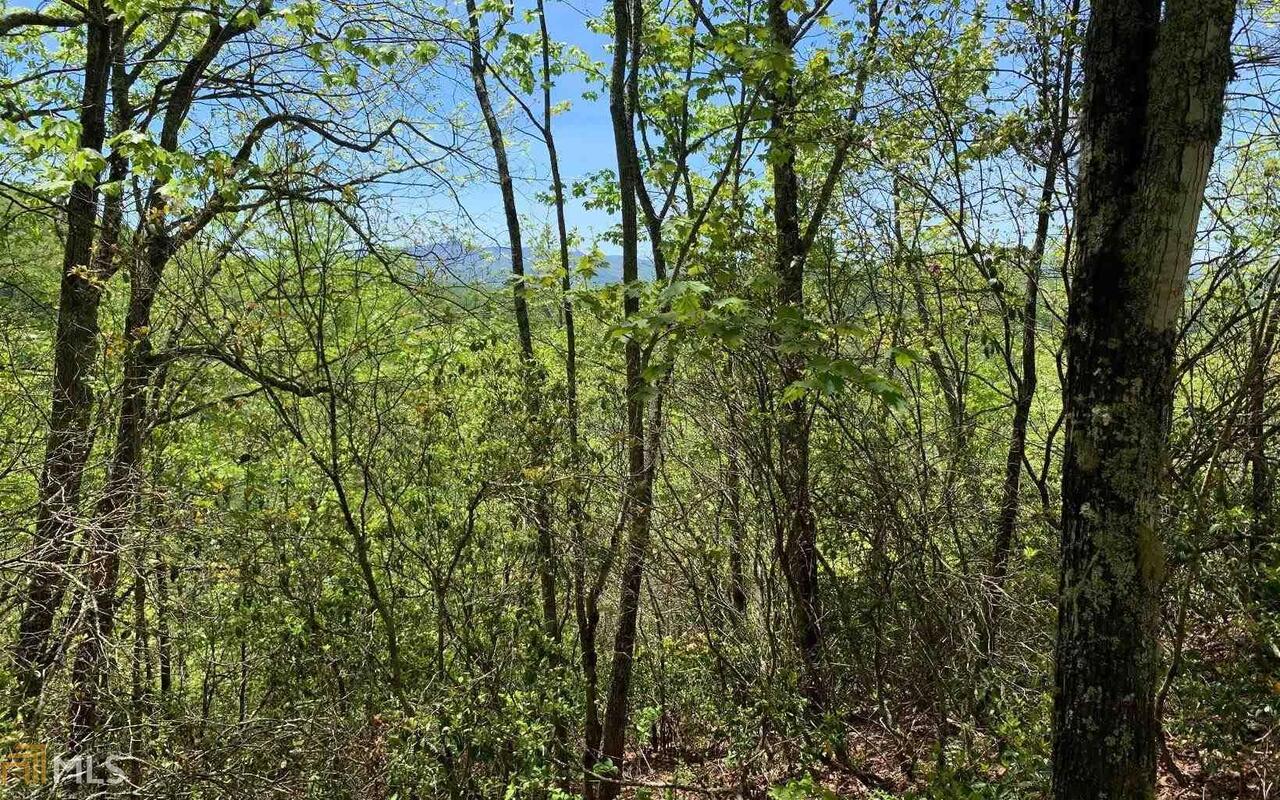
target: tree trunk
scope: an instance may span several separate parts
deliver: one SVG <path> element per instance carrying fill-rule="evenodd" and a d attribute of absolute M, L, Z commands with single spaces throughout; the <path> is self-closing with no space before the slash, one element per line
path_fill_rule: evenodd
<path fill-rule="evenodd" d="M 742 466 L 738 443 L 732 440 L 727 446 L 728 451 L 725 475 L 729 536 L 728 560 L 731 603 L 738 621 L 743 621 L 747 615 L 748 603 L 743 552 L 746 548 L 746 527 L 742 512 Z M 729 414 L 729 430 L 732 437 L 741 427 L 741 422 L 735 409 L 731 407 Z"/>
<path fill-rule="evenodd" d="M 1234 0 L 1169 0 L 1163 21 L 1159 0 L 1101 0 L 1095 3 L 1086 41 L 1082 139 L 1084 145 L 1077 210 L 1077 261 L 1068 321 L 1067 436 L 1063 467 L 1063 516 L 1054 727 L 1053 793 L 1056 800 L 1149 800 L 1155 793 L 1156 745 L 1155 684 L 1158 667 L 1159 591 L 1165 568 L 1158 526 L 1160 490 L 1166 478 L 1167 442 L 1172 409 L 1174 346 L 1183 293 L 1209 169 L 1221 129 L 1225 87 L 1231 73 L 1230 42 L 1236 7 Z"/>
<path fill-rule="evenodd" d="M 585 590 L 585 569 L 580 569 L 575 584 L 575 607 L 577 619 L 581 662 L 584 684 L 584 729 L 583 768 L 584 772 L 583 793 L 586 800 L 595 800 L 599 782 L 590 777 L 601 756 L 601 742 L 603 731 L 599 715 L 599 687 L 597 635 L 600 614 L 596 597 Z"/>
<path fill-rule="evenodd" d="M 523 243 L 518 210 L 504 137 L 491 101 L 487 83 L 486 64 L 475 0 L 466 0 L 471 36 L 471 73 L 479 107 L 485 122 L 495 160 L 508 237 L 513 285 L 513 301 L 521 355 L 525 371 L 525 404 L 534 438 L 533 449 L 534 467 L 540 469 L 549 466 L 551 443 L 541 406 L 542 372 L 533 349 L 528 305 Z M 549 499 L 543 477 L 538 477 L 532 516 L 536 528 L 544 631 L 549 641 L 555 643 L 559 641 L 556 565 Z"/>
<path fill-rule="evenodd" d="M 1003 595 L 1014 544 L 1021 502 L 1021 481 L 1030 413 L 1038 383 L 1037 366 L 1037 332 L 1040 306 L 1039 285 L 1048 239 L 1053 201 L 1057 193 L 1058 177 L 1070 120 L 1075 51 L 1075 17 L 1079 14 L 1080 0 L 1075 0 L 1070 9 L 1072 21 L 1064 32 L 1062 65 L 1058 78 L 1059 95 L 1045 97 L 1044 109 L 1052 115 L 1053 127 L 1042 181 L 1035 235 L 1029 255 L 1022 316 L 1021 367 L 1019 372 L 1011 376 L 1015 391 L 1014 415 L 1006 457 L 1003 489 L 984 608 L 985 626 L 984 670 L 992 668 L 996 657 Z"/>
<path fill-rule="evenodd" d="M 85 631 L 75 655 L 72 672 L 72 693 L 69 714 L 71 732 L 69 750 L 79 754 L 98 724 L 98 701 L 107 683 L 106 649 L 114 628 L 121 541 L 137 506 L 141 484 L 143 442 L 152 369 L 150 327 L 160 272 L 170 255 L 168 237 L 157 232 L 149 242 L 145 258 L 132 261 L 129 305 L 126 316 L 125 340 L 126 346 L 121 387 L 121 403 L 115 443 L 102 498 L 97 506 L 88 542 L 85 618 Z"/>
<path fill-rule="evenodd" d="M 172 659 L 169 626 L 169 606 L 168 587 L 170 580 L 170 570 L 161 557 L 155 564 L 156 588 L 157 586 L 156 619 L 157 654 L 159 678 L 159 687 L 162 699 L 167 701 L 172 691 Z"/>
<path fill-rule="evenodd" d="M 802 663 L 802 690 L 813 708 L 820 709 L 825 703 L 825 682 L 821 674 L 821 612 L 819 604 L 816 523 L 812 510 L 809 475 L 811 412 L 807 399 L 802 396 L 781 404 L 778 426 L 778 481 L 784 507 L 775 523 L 775 543 L 792 602 L 794 636 Z M 785 327 L 788 323 L 793 330 L 779 332 L 779 345 L 790 336 L 801 336 L 804 307 L 804 250 L 799 213 L 799 195 L 794 130 L 797 101 L 793 77 L 794 32 L 788 18 L 785 0 L 770 0 L 767 8 L 770 45 L 786 55 L 789 68 L 784 77 L 771 76 L 765 85 L 770 110 L 769 155 L 773 186 L 773 210 L 776 242 L 774 268 L 778 278 L 776 315 Z M 781 390 L 804 379 L 806 362 L 802 347 L 778 348 Z"/>
<path fill-rule="evenodd" d="M 142 770 L 145 757 L 145 735 L 148 706 L 147 700 L 150 689 L 150 659 L 148 643 L 149 637 L 146 614 L 147 596 L 146 574 L 140 563 L 135 573 L 133 592 L 133 647 L 131 671 L 129 753 L 132 759 L 129 766 L 129 779 L 133 785 L 140 786 L 142 781 Z"/>
<path fill-rule="evenodd" d="M 1253 336 L 1253 351 L 1249 375 L 1247 422 L 1248 451 L 1246 457 L 1249 468 L 1250 488 L 1250 521 L 1247 542 L 1251 581 L 1256 580 L 1265 544 L 1270 540 L 1274 519 L 1274 500 L 1275 480 L 1267 454 L 1267 425 L 1268 414 L 1266 403 L 1271 381 L 1271 365 L 1275 350 L 1277 332 L 1280 327 L 1280 299 L 1273 296 L 1267 300 Z"/>
<path fill-rule="evenodd" d="M 543 630 L 547 645 L 548 663 L 554 668 L 558 667 L 560 635 L 557 586 L 557 563 L 551 511 L 545 475 L 551 464 L 552 437 L 542 410 L 543 373 L 533 349 L 527 294 L 523 243 L 518 210 L 503 132 L 493 108 L 487 84 L 486 62 L 475 0 L 466 0 L 471 36 L 470 46 L 471 56 L 470 70 L 479 106 L 486 126 L 495 160 L 508 237 L 511 264 L 513 301 L 524 375 L 524 399 L 529 429 L 532 436 L 532 455 L 535 478 L 532 519 L 535 528 Z M 553 760 L 562 760 L 567 734 L 564 720 L 556 714 L 551 745 Z"/>
<path fill-rule="evenodd" d="M 542 129 L 551 176 L 556 223 L 558 264 L 561 272 L 562 312 L 565 335 L 565 413 L 568 437 L 568 462 L 571 469 L 576 468 L 579 454 L 579 422 L 575 311 L 571 293 L 572 283 L 564 188 L 553 130 L 553 119 L 551 45 L 543 0 L 538 0 L 536 7 L 539 21 L 542 88 Z M 586 775 L 597 761 L 601 735 L 598 711 L 598 675 L 595 631 L 598 627 L 599 613 L 596 598 L 585 598 L 585 515 L 582 506 L 582 489 L 575 474 L 569 485 L 567 514 L 576 541 L 583 552 L 578 559 L 574 591 L 574 605 L 579 628 L 579 640 L 584 681 L 584 744 L 581 761 Z M 583 780 L 583 791 L 587 800 L 593 800 L 594 781 Z M 544 583 L 544 610 L 547 587 Z"/>
<path fill-rule="evenodd" d="M 619 620 L 614 642 L 611 678 L 601 736 L 601 755 L 620 771 L 624 762 L 634 650 L 636 642 L 644 565 L 649 542 L 653 465 L 646 451 L 645 402 L 642 347 L 635 331 L 627 339 L 624 350 L 625 376 L 627 474 L 624 482 L 626 535 L 620 579 Z M 634 46 L 640 20 L 633 16 L 632 0 L 613 0 L 614 48 L 610 87 L 610 110 L 618 168 L 621 215 L 623 282 L 629 285 L 638 280 L 638 214 L 636 194 L 639 186 L 632 131 L 634 110 L 629 106 L 629 82 L 638 76 L 628 73 L 629 52 Z M 630 320 L 640 313 L 639 296 L 630 290 L 624 294 L 624 316 Z M 621 785 L 613 780 L 601 782 L 599 797 L 605 800 L 617 798 Z"/>
<path fill-rule="evenodd" d="M 98 702 L 106 686 L 108 672 L 104 654 L 114 626 L 121 539 L 136 510 L 141 485 L 143 452 L 154 363 L 152 355 L 152 313 L 163 272 L 176 250 L 199 226 L 189 225 L 177 240 L 167 227 L 169 206 L 161 179 L 149 186 L 136 239 L 142 245 L 140 254 L 130 260 L 130 290 L 123 334 L 125 351 L 120 388 L 119 420 L 104 489 L 96 510 L 87 548 L 87 576 L 85 594 L 85 631 L 73 661 L 71 697 L 68 712 L 70 732 L 69 751 L 79 754 L 98 725 Z M 179 134 L 190 113 L 198 89 L 215 57 L 230 40 L 251 29 L 257 22 L 222 24 L 211 20 L 205 40 L 175 80 L 166 102 L 158 146 L 169 154 L 179 151 Z M 128 95 L 131 81 L 125 68 L 124 25 L 117 18 L 113 102 L 123 131 L 131 118 Z"/>
<path fill-rule="evenodd" d="M 111 258 L 111 243 L 103 242 L 97 254 L 93 252 L 98 203 L 97 172 L 74 184 L 66 206 L 67 222 L 55 342 L 50 421 L 38 491 L 33 568 L 22 607 L 15 656 L 21 706 L 39 697 L 55 649 L 47 642 L 66 587 L 65 571 L 78 517 L 83 473 L 93 443 L 90 425 L 93 396 L 89 378 L 97 355 L 99 328 L 98 313 L 105 276 L 96 274 L 90 259 Z M 101 152 L 106 137 L 106 100 L 111 58 L 111 29 L 103 2 L 94 0 L 86 10 L 86 45 L 78 147 Z"/>

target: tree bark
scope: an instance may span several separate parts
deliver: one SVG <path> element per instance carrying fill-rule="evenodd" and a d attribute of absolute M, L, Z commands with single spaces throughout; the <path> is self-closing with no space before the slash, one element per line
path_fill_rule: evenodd
<path fill-rule="evenodd" d="M 1226 84 L 1231 74 L 1230 42 L 1236 7 L 1234 0 L 1168 0 L 1162 20 L 1160 0 L 1100 0 L 1094 4 L 1086 42 L 1082 138 L 1084 149 L 1077 206 L 1077 262 L 1068 320 L 1067 435 L 1063 466 L 1063 515 L 1054 726 L 1053 794 L 1056 800 L 1149 800 L 1155 793 L 1156 746 L 1155 685 L 1158 668 L 1159 590 L 1165 572 L 1159 525 L 1160 490 L 1166 479 L 1176 329 L 1208 174 L 1221 129 Z"/>
<path fill-rule="evenodd" d="M 645 403 L 642 345 L 634 331 L 625 342 L 626 461 L 628 470 L 624 480 L 625 521 L 627 533 L 620 576 L 619 619 L 614 641 L 611 675 L 601 736 L 601 755 L 620 771 L 624 762 L 634 650 L 636 644 L 643 572 L 649 543 L 652 496 L 651 463 L 646 444 Z M 613 0 L 614 48 L 610 82 L 610 108 L 618 170 L 621 216 L 623 282 L 629 286 L 638 281 L 638 217 L 637 196 L 639 177 L 634 153 L 633 130 L 634 110 L 627 99 L 631 96 L 629 81 L 638 79 L 633 70 L 629 75 L 630 55 L 640 23 L 631 0 Z M 624 294 L 624 317 L 632 319 L 640 313 L 639 295 L 632 290 Z M 611 780 L 601 782 L 598 796 L 604 800 L 617 798 L 621 784 Z"/>
<path fill-rule="evenodd" d="M 746 527 L 742 507 L 742 460 L 737 441 L 730 441 L 727 446 L 727 465 L 725 469 L 725 478 L 727 498 L 727 525 L 729 530 L 728 545 L 728 557 L 730 600 L 738 621 L 742 622 L 746 618 L 748 603 L 744 559 L 744 552 L 747 546 Z M 729 412 L 729 425 L 730 435 L 741 429 L 741 422 L 735 408 L 731 406 Z"/>
<path fill-rule="evenodd" d="M 98 701 L 105 689 L 109 673 L 104 662 L 106 647 L 114 628 L 121 539 L 137 508 L 142 476 L 142 459 L 154 365 L 151 331 L 152 313 L 164 270 L 182 241 L 198 227 L 189 224 L 187 233 L 176 239 L 167 227 L 169 204 L 159 179 L 148 189 L 137 237 L 142 252 L 129 262 L 130 290 L 123 335 L 125 348 L 119 393 L 121 398 L 117 428 L 103 493 L 97 505 L 87 544 L 85 604 L 85 630 L 73 660 L 71 697 L 68 711 L 70 753 L 81 753 L 98 726 Z M 253 28 L 254 22 L 226 24 L 211 20 L 204 42 L 180 72 L 165 103 L 158 145 L 170 154 L 178 150 L 180 133 L 194 104 L 196 93 L 215 57 L 231 40 Z M 123 94 L 113 96 L 117 111 L 128 121 L 128 84 L 123 67 L 125 47 L 123 25 L 118 26 L 118 85 Z"/>
<path fill-rule="evenodd" d="M 1256 580 L 1257 572 L 1262 566 L 1261 559 L 1266 542 L 1270 541 L 1274 518 L 1275 479 L 1267 454 L 1268 437 L 1266 424 L 1268 417 L 1266 402 L 1271 385 L 1271 365 L 1275 351 L 1277 332 L 1280 327 L 1280 298 L 1273 296 L 1268 298 L 1252 338 L 1253 351 L 1249 374 L 1247 425 L 1248 448 L 1246 459 L 1249 468 L 1250 490 L 1249 510 L 1250 518 L 1247 543 L 1249 564 L 1251 571 L 1250 580 Z"/>
<path fill-rule="evenodd" d="M 1023 303 L 1020 370 L 1011 376 L 1015 391 L 1014 414 L 1006 457 L 1003 489 L 984 608 L 985 626 L 985 669 L 993 668 L 997 650 L 1004 587 L 1011 561 L 1021 504 L 1021 481 L 1030 413 L 1038 383 L 1037 366 L 1037 336 L 1040 300 L 1039 287 L 1048 240 L 1053 201 L 1057 193 L 1058 177 L 1064 153 L 1064 145 L 1070 122 L 1075 52 L 1075 19 L 1080 9 L 1080 0 L 1075 0 L 1070 8 L 1071 20 L 1064 34 L 1062 64 L 1058 77 L 1058 95 L 1045 98 L 1046 111 L 1052 114 L 1052 129 L 1041 188 L 1034 240 L 1028 258 L 1028 269 Z"/>
<path fill-rule="evenodd" d="M 162 699 L 167 702 L 172 692 L 172 658 L 169 625 L 169 601 L 168 588 L 171 576 L 170 569 L 162 558 L 158 558 L 154 567 L 157 597 L 155 610 L 159 688 Z"/>
<path fill-rule="evenodd" d="M 595 800 L 599 783 L 591 776 L 600 758 L 601 741 L 603 730 L 599 715 L 599 685 L 597 635 L 600 614 L 597 599 L 594 594 L 587 591 L 585 585 L 585 568 L 580 568 L 575 583 L 575 607 L 578 629 L 581 663 L 584 685 L 584 704 L 583 791 L 585 800 Z"/>
<path fill-rule="evenodd" d="M 792 603 L 793 633 L 803 667 L 802 690 L 812 707 L 821 708 L 825 703 L 825 682 L 821 674 L 821 611 L 819 602 L 816 521 L 813 514 L 809 478 L 811 411 L 807 398 L 800 396 L 781 404 L 778 426 L 778 481 L 784 507 L 775 523 L 775 544 Z M 801 333 L 804 311 L 804 244 L 801 230 L 794 130 L 797 101 L 794 85 L 794 32 L 788 17 L 785 0 L 768 1 L 769 45 L 787 56 L 787 72 L 766 79 L 766 97 L 770 108 L 769 155 L 773 187 L 774 267 L 778 279 L 776 313 L 781 325 L 792 329 L 778 331 L 778 345 Z M 780 386 L 783 390 L 805 378 L 806 357 L 800 347 L 779 347 Z"/>
<path fill-rule="evenodd" d="M 69 751 L 81 753 L 98 724 L 98 700 L 106 687 L 105 651 L 114 629 L 121 538 L 131 521 L 138 502 L 141 483 L 141 460 L 152 369 L 150 329 L 151 313 L 158 287 L 159 273 L 169 258 L 168 238 L 156 233 L 144 258 L 133 262 L 125 335 L 126 349 L 121 386 L 121 404 L 115 442 L 102 498 L 96 508 L 87 543 L 87 570 L 84 636 L 77 648 L 72 669 L 72 693 L 69 713 L 70 733 Z"/>
<path fill-rule="evenodd" d="M 149 634 L 146 615 L 147 595 L 146 573 L 140 563 L 135 573 L 133 589 L 133 646 L 131 671 L 129 752 L 132 759 L 130 766 L 130 781 L 136 786 L 141 786 L 143 763 L 145 759 L 145 735 L 150 680 Z"/>
<path fill-rule="evenodd" d="M 97 356 L 99 329 L 98 313 L 105 275 L 99 275 L 90 262 L 112 257 L 112 243 L 102 242 L 98 253 L 93 253 L 99 193 L 97 172 L 75 183 L 66 206 L 67 224 L 56 331 L 49 426 L 39 486 L 34 548 L 35 565 L 30 576 L 20 618 L 15 657 L 19 686 L 19 705 L 26 706 L 40 694 L 55 650 L 48 641 L 54 619 L 65 595 L 66 579 L 64 572 L 71 550 L 79 512 L 82 478 L 93 440 L 90 424 L 93 396 L 89 378 Z M 78 147 L 101 152 L 106 134 L 106 104 L 111 58 L 111 28 L 104 3 L 94 0 L 86 8 L 86 40 Z"/>

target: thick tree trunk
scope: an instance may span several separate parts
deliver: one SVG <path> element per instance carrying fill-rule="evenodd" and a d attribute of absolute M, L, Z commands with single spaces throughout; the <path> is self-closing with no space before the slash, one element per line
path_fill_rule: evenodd
<path fill-rule="evenodd" d="M 1063 467 L 1063 517 L 1054 726 L 1053 793 L 1056 800 L 1148 800 L 1154 796 L 1156 757 L 1155 683 L 1158 667 L 1159 590 L 1165 570 L 1158 525 L 1160 492 L 1165 479 L 1172 398 L 1176 327 L 1207 177 L 1221 129 L 1225 87 L 1231 72 L 1229 44 L 1235 13 L 1235 0 L 1169 0 L 1162 20 L 1160 0 L 1101 0 L 1095 3 L 1086 41 L 1082 136 L 1084 147 L 1077 211 L 1077 261 L 1068 322 L 1067 435 Z"/>
<path fill-rule="evenodd" d="M 98 313 L 105 274 L 98 275 L 90 261 L 112 257 L 110 243 L 104 242 L 96 255 L 93 250 L 98 206 L 98 177 L 96 173 L 74 184 L 66 206 L 67 224 L 56 331 L 50 417 L 42 471 L 39 482 L 33 568 L 22 607 L 15 656 L 21 704 L 25 705 L 39 696 L 55 649 L 48 642 L 54 618 L 65 594 L 65 572 L 78 517 L 83 474 L 92 445 L 90 425 L 93 396 L 89 377 L 96 359 L 99 331 Z M 106 100 L 111 58 L 111 28 L 104 3 L 94 0 L 86 10 L 86 45 L 78 147 L 101 152 L 106 137 Z"/>

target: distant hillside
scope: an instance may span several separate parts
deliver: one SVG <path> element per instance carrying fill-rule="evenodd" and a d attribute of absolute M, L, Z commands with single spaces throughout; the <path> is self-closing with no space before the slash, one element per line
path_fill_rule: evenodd
<path fill-rule="evenodd" d="M 444 280 L 469 285 L 499 285 L 507 281 L 511 272 L 510 249 L 496 246 L 482 247 L 473 246 L 456 239 L 449 239 L 433 244 L 409 248 L 406 253 L 420 262 L 420 270 L 425 274 L 433 274 Z M 596 273 L 590 283 L 603 286 L 622 282 L 622 258 L 620 254 L 605 254 L 596 266 Z M 527 247 L 524 251 L 525 272 L 534 273 L 537 264 L 536 254 Z M 641 279 L 652 278 L 651 263 L 641 258 L 639 269 Z M 571 263 L 575 268 L 584 254 L 580 252 L 571 252 Z"/>

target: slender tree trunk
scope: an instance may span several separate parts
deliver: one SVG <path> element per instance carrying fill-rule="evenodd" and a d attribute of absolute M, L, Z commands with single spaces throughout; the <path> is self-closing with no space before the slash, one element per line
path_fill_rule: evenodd
<path fill-rule="evenodd" d="M 603 729 L 599 714 L 599 686 L 597 636 L 600 615 L 596 595 L 585 588 L 585 569 L 580 569 L 575 584 L 575 603 L 584 687 L 584 747 L 583 751 L 584 797 L 593 800 L 597 797 L 598 781 L 590 777 L 596 765 L 600 761 Z"/>
<path fill-rule="evenodd" d="M 1053 127 L 1041 188 L 1034 240 L 1029 254 L 1022 316 L 1021 369 L 1012 377 L 1015 390 L 1014 414 L 1007 453 L 1001 501 L 985 603 L 985 669 L 993 668 L 996 656 L 1004 585 L 1009 569 L 1016 534 L 1021 501 L 1021 481 L 1030 413 L 1038 383 L 1037 366 L 1037 332 L 1040 306 L 1039 287 L 1048 240 L 1053 201 L 1057 193 L 1058 178 L 1070 117 L 1075 51 L 1075 19 L 1079 13 L 1080 1 L 1075 0 L 1069 12 L 1073 21 L 1064 32 L 1062 67 L 1058 76 L 1059 95 L 1046 99 L 1046 110 L 1053 114 Z"/>
<path fill-rule="evenodd" d="M 471 61 L 470 69 L 479 107 L 485 122 L 495 160 L 507 229 L 513 282 L 513 300 L 522 360 L 526 374 L 525 402 L 534 439 L 533 446 L 535 467 L 546 467 L 550 461 L 551 440 L 542 412 L 542 372 L 533 349 L 527 293 L 523 243 L 517 203 L 503 133 L 493 107 L 487 84 L 487 68 L 475 0 L 467 0 L 466 7 L 469 15 Z M 544 631 L 549 641 L 556 644 L 559 640 L 556 564 L 549 498 L 541 477 L 535 492 L 533 515 L 537 536 Z"/>
<path fill-rule="evenodd" d="M 568 229 L 566 220 L 564 187 L 553 129 L 551 43 L 543 0 L 537 0 L 537 10 L 539 22 L 542 89 L 542 129 L 551 175 L 556 225 L 558 262 L 561 273 L 562 312 L 565 334 L 565 410 L 568 438 L 568 464 L 576 470 L 580 450 L 575 310 L 571 293 L 572 287 Z M 584 682 L 584 743 L 581 762 L 586 776 L 598 761 L 602 732 L 598 708 L 599 684 L 596 645 L 596 632 L 599 622 L 598 597 L 585 597 L 586 536 L 585 515 L 582 506 L 582 489 L 575 475 L 570 485 L 567 507 L 567 515 L 580 551 L 574 585 L 574 604 L 579 630 L 579 642 Z M 587 800 L 593 800 L 595 784 L 592 780 L 583 780 L 583 791 Z"/>
<path fill-rule="evenodd" d="M 744 564 L 744 551 L 746 547 L 746 528 L 742 513 L 742 467 L 741 458 L 736 442 L 728 444 L 728 462 L 725 472 L 725 477 L 728 506 L 729 549 L 728 554 L 729 567 L 730 599 L 735 613 L 740 621 L 746 617 L 748 602 Z M 731 432 L 739 430 L 741 425 L 737 412 L 730 410 L 729 427 Z"/>
<path fill-rule="evenodd" d="M 811 410 L 807 399 L 801 396 L 780 405 L 778 427 L 778 480 L 784 506 L 775 525 L 776 546 L 792 602 L 794 635 L 804 670 L 802 690 L 812 707 L 819 709 L 825 705 L 825 681 L 821 673 L 821 611 L 819 602 L 816 521 L 813 514 L 809 478 Z M 773 186 L 773 212 L 776 241 L 774 268 L 778 278 L 776 317 L 793 330 L 781 332 L 779 339 L 800 335 L 804 313 L 804 249 L 800 218 L 794 130 L 797 101 L 794 85 L 794 34 L 784 0 L 768 0 L 768 26 L 770 46 L 787 56 L 787 72 L 782 76 L 771 76 L 765 83 L 770 112 L 769 155 Z M 780 380 L 782 390 L 804 379 L 806 361 L 801 347 L 779 348 Z"/>
<path fill-rule="evenodd" d="M 148 641 L 149 637 L 146 614 L 147 596 L 147 585 L 144 571 L 140 567 L 135 574 L 133 593 L 133 649 L 131 669 L 130 716 L 130 739 L 129 752 L 132 759 L 130 763 L 130 782 L 136 786 L 141 786 L 143 761 L 145 757 L 145 728 L 147 712 L 147 695 L 150 689 L 148 678 L 150 673 Z"/>
<path fill-rule="evenodd" d="M 107 682 L 106 649 L 113 632 L 116 612 L 115 601 L 122 535 L 132 521 L 141 488 L 142 454 L 148 404 L 148 393 L 152 369 L 150 327 L 160 271 L 169 257 L 168 240 L 163 233 L 154 233 L 145 258 L 132 262 L 129 308 L 126 315 L 124 372 L 121 387 L 121 403 L 116 438 L 103 495 L 97 507 L 88 539 L 85 621 L 85 631 L 75 655 L 72 673 L 72 694 L 69 715 L 71 734 L 69 750 L 79 754 L 98 724 L 98 703 Z"/>
<path fill-rule="evenodd" d="M 334 478 L 334 484 L 340 496 L 346 527 L 353 542 L 357 561 L 366 590 L 374 609 L 386 632 L 387 650 L 391 688 L 402 709 L 408 711 L 411 707 L 405 688 L 403 662 L 399 640 L 399 630 L 393 609 L 379 588 L 370 552 L 368 533 L 360 526 L 345 499 L 345 493 L 340 484 L 340 479 Z"/>
<path fill-rule="evenodd" d="M 1229 44 L 1237 5 L 1233 0 L 1168 0 L 1162 19 L 1160 0 L 1100 0 L 1094 3 L 1085 48 L 1081 179 L 1077 208 L 1078 251 L 1068 324 L 1067 424 L 1063 471 L 1063 517 L 1054 726 L 1053 794 L 1056 800 L 1150 800 L 1155 794 L 1156 745 L 1155 684 L 1158 670 L 1159 592 L 1165 570 L 1159 525 L 1160 492 L 1166 478 L 1168 429 L 1171 421 L 1175 338 L 1205 186 L 1222 123 L 1225 87 L 1232 70 Z"/>
<path fill-rule="evenodd" d="M 123 335 L 125 350 L 120 387 L 120 404 L 118 424 L 102 497 L 97 506 L 87 545 L 87 574 L 85 596 L 85 631 L 73 660 L 71 697 L 68 711 L 70 752 L 80 753 L 98 725 L 98 704 L 107 683 L 106 648 L 114 628 L 121 539 L 137 508 L 142 476 L 142 459 L 152 378 L 155 368 L 151 335 L 152 313 L 163 273 L 179 243 L 167 227 L 169 204 L 159 179 L 148 190 L 136 237 L 143 252 L 129 261 L 130 291 Z M 190 113 L 198 89 L 215 57 L 228 42 L 252 28 L 257 22 L 221 24 L 211 20 L 205 40 L 174 81 L 167 99 L 159 137 L 159 148 L 170 153 L 178 152 L 180 132 Z M 130 119 L 128 94 L 131 82 L 124 67 L 125 49 L 124 26 L 116 19 L 117 44 L 112 98 L 124 131 Z"/>
<path fill-rule="evenodd" d="M 1273 516 L 1274 483 L 1266 453 L 1267 436 L 1265 423 L 1266 413 L 1265 403 L 1267 376 L 1264 367 L 1254 371 L 1249 389 L 1248 431 L 1249 447 L 1247 455 L 1250 477 L 1250 519 L 1248 539 L 1249 560 L 1256 565 L 1264 543 L 1268 540 L 1270 524 Z"/>
<path fill-rule="evenodd" d="M 614 641 L 611 677 L 601 737 L 601 755 L 620 771 L 624 761 L 634 652 L 637 636 L 643 570 L 649 542 L 652 495 L 651 464 L 646 452 L 643 356 L 638 334 L 633 333 L 624 344 L 627 472 L 624 480 L 626 537 L 620 576 L 619 619 Z M 635 110 L 629 105 L 629 82 L 638 78 L 633 72 L 629 76 L 630 50 L 637 45 L 636 36 L 639 23 L 630 0 L 613 0 L 614 48 L 610 85 L 610 110 L 618 168 L 621 213 L 623 280 L 628 286 L 638 280 L 638 220 L 637 197 L 639 178 L 633 151 L 632 128 Z M 639 296 L 630 290 L 624 294 L 624 316 L 630 320 L 640 313 Z M 612 800 L 618 796 L 621 784 L 608 780 L 600 785 L 599 798 Z"/>
<path fill-rule="evenodd" d="M 104 242 L 97 254 L 93 252 L 98 204 L 98 173 L 76 182 L 66 205 L 67 223 L 56 330 L 49 427 L 39 485 L 34 550 L 35 564 L 23 599 L 14 659 L 19 683 L 19 705 L 26 706 L 39 696 L 55 650 L 48 640 L 67 585 L 64 572 L 71 551 L 79 509 L 83 474 L 92 445 L 90 423 L 93 401 L 90 374 L 96 361 L 99 331 L 98 311 L 105 277 L 94 270 L 90 260 L 112 255 L 110 245 Z M 86 40 L 78 147 L 101 152 L 106 137 L 106 102 L 111 60 L 111 28 L 103 1 L 93 0 L 86 8 Z"/>
<path fill-rule="evenodd" d="M 1280 298 L 1272 296 L 1267 301 L 1254 338 L 1254 351 L 1250 367 L 1247 418 L 1248 451 L 1245 457 L 1249 466 L 1250 490 L 1250 521 L 1247 546 L 1251 570 L 1255 571 L 1250 580 L 1256 579 L 1256 570 L 1261 567 L 1260 561 L 1265 543 L 1270 540 L 1274 519 L 1275 478 L 1267 454 L 1267 436 L 1266 423 L 1268 416 L 1266 401 L 1271 379 L 1270 375 L 1277 333 L 1280 328 Z"/>
<path fill-rule="evenodd" d="M 543 631 L 548 646 L 549 662 L 555 669 L 559 664 L 560 625 L 558 609 L 557 566 L 551 508 L 544 474 L 552 462 L 552 437 L 542 409 L 543 373 L 533 348 L 527 296 L 523 241 L 516 198 L 503 134 L 489 94 L 486 61 L 475 0 L 466 0 L 470 31 L 471 73 L 478 103 L 488 132 L 495 161 L 507 228 L 513 284 L 513 302 L 524 372 L 525 402 L 532 442 L 533 465 L 537 474 L 532 513 L 536 537 Z M 564 720 L 555 715 L 551 748 L 553 759 L 563 760 L 567 732 Z"/>
<path fill-rule="evenodd" d="M 169 568 L 162 559 L 158 559 L 155 566 L 156 586 L 156 630 L 159 685 L 161 695 L 166 701 L 172 692 L 172 659 L 169 628 L 169 599 L 168 588 L 170 580 Z"/>

